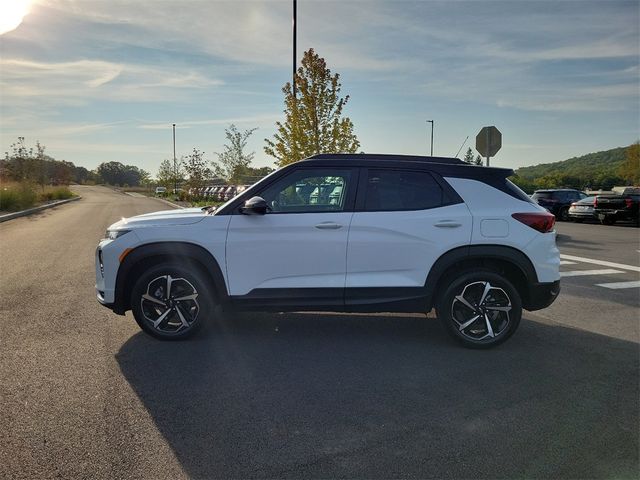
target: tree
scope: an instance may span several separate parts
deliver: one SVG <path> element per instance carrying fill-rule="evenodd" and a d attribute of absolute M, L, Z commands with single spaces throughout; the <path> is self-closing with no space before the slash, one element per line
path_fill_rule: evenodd
<path fill-rule="evenodd" d="M 214 163 L 214 170 L 216 175 L 224 178 L 230 183 L 240 183 L 241 177 L 247 173 L 256 152 L 244 153 L 249 138 L 256 128 L 251 129 L 240 132 L 233 123 L 225 131 L 225 133 L 228 143 L 223 146 L 224 151 L 221 153 L 216 153 L 219 163 Z"/>
<path fill-rule="evenodd" d="M 98 176 L 103 182 L 111 185 L 130 186 L 136 186 L 140 185 L 142 181 L 148 173 L 134 166 L 128 165 L 123 165 L 122 163 L 113 161 L 111 162 L 104 162 L 97 167 L 96 172 Z M 69 176 L 71 176 L 71 171 L 69 171 Z"/>
<path fill-rule="evenodd" d="M 157 180 L 159 184 L 168 188 L 173 188 L 174 184 L 175 176 L 173 162 L 167 159 L 166 159 L 161 162 L 158 172 L 157 176 Z"/>
<path fill-rule="evenodd" d="M 474 155 L 472 149 L 469 147 L 467 150 L 463 159 L 464 162 L 470 164 L 474 164 Z"/>
<path fill-rule="evenodd" d="M 265 139 L 264 152 L 275 158 L 278 165 L 283 166 L 319 153 L 356 153 L 360 144 L 353 130 L 354 126 L 349 117 L 342 117 L 342 112 L 350 96 L 340 97 L 341 84 L 339 82 L 339 74 L 332 75 L 325 62 L 312 48 L 304 53 L 301 66 L 296 73 L 295 78 L 299 96 L 294 96 L 291 83 L 287 82 L 282 89 L 285 97 L 285 123 L 276 122 L 277 130 L 273 140 Z"/>
<path fill-rule="evenodd" d="M 187 183 L 190 188 L 199 188 L 203 186 L 206 181 L 212 176 L 212 170 L 207 166 L 207 162 L 204 159 L 204 152 L 197 150 L 199 149 L 194 148 L 192 153 L 183 158 L 182 165 L 187 176 Z"/>
<path fill-rule="evenodd" d="M 483 166 L 483 161 L 479 154 L 477 155 L 474 160 L 474 155 L 472 149 L 469 147 L 467 150 L 463 159 L 464 162 L 472 165 L 476 165 Z"/>
<path fill-rule="evenodd" d="M 640 141 L 638 141 L 626 148 L 626 157 L 624 162 L 619 169 L 620 176 L 624 178 L 628 184 L 636 185 L 640 184 Z"/>

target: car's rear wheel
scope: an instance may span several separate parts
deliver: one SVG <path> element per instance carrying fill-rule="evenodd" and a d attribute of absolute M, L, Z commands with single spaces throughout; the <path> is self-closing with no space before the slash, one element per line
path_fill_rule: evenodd
<path fill-rule="evenodd" d="M 513 335 L 519 325 L 522 313 L 522 305 L 520 296 L 510 281 L 495 272 L 482 271 L 466 272 L 452 279 L 439 293 L 440 298 L 436 308 L 437 316 L 449 333 L 466 347 L 473 348 L 490 348 L 503 342 Z"/>
<path fill-rule="evenodd" d="M 616 221 L 616 219 L 614 217 L 606 215 L 600 215 L 599 218 L 601 224 L 606 225 L 613 225 Z"/>
<path fill-rule="evenodd" d="M 569 221 L 569 208 L 567 207 L 562 207 L 559 212 L 559 220 L 564 221 Z"/>
<path fill-rule="evenodd" d="M 187 269 L 182 266 L 173 264 L 166 264 L 153 267 L 142 274 L 137 280 L 132 291 L 131 302 L 132 311 L 136 321 L 143 331 L 157 338 L 168 340 L 177 340 L 186 338 L 194 334 L 202 328 L 208 318 L 213 312 L 214 303 L 212 299 L 210 283 L 206 277 L 198 270 Z"/>

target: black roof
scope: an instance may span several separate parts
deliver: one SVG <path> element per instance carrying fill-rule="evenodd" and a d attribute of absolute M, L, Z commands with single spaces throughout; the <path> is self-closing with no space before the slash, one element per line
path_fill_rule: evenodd
<path fill-rule="evenodd" d="M 419 162 L 423 162 L 443 164 L 464 164 L 466 163 L 457 158 L 449 157 L 441 157 L 421 156 L 411 155 L 389 154 L 369 154 L 362 153 L 358 154 L 317 154 L 303 160 L 303 161 L 314 160 L 338 160 L 343 161 L 347 160 L 364 161 L 372 160 L 377 161 L 398 161 Z"/>
<path fill-rule="evenodd" d="M 472 178 L 477 177 L 507 177 L 514 174 L 513 169 L 480 166 L 468 164 L 457 158 L 386 154 L 318 154 L 300 161 L 304 163 L 308 163 L 316 165 L 336 166 L 334 162 L 339 162 L 341 166 L 352 167 L 388 167 L 392 165 L 408 168 L 419 168 L 438 172 L 444 175 L 454 175 Z"/>

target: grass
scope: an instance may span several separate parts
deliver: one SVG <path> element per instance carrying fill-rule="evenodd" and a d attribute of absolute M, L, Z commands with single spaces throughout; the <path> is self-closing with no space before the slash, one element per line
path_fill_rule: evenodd
<path fill-rule="evenodd" d="M 45 202 L 67 199 L 75 196 L 67 186 L 48 186 L 42 187 L 26 182 L 3 182 L 0 188 L 0 211 L 10 212 L 24 210 Z"/>
<path fill-rule="evenodd" d="M 225 202 L 211 201 L 213 200 L 208 201 L 204 200 L 199 200 L 201 201 L 191 201 L 190 203 L 191 207 L 197 207 L 214 206 L 218 206 L 223 204 Z"/>

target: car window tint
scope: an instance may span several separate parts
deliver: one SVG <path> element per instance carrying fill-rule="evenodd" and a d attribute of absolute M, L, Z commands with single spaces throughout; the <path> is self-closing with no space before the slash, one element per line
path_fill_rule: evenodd
<path fill-rule="evenodd" d="M 265 189 L 261 195 L 272 209 L 272 213 L 306 213 L 336 211 L 344 211 L 347 191 L 349 187 L 351 170 L 306 169 L 293 172 Z"/>
<path fill-rule="evenodd" d="M 415 210 L 422 210 L 441 206 L 443 202 L 443 192 L 441 187 L 429 173 L 425 172 L 393 170 L 369 170 L 364 210 L 369 211 Z"/>
<path fill-rule="evenodd" d="M 553 197 L 553 193 L 551 192 L 533 192 L 535 193 L 531 196 L 534 200 L 541 199 L 550 199 Z"/>

